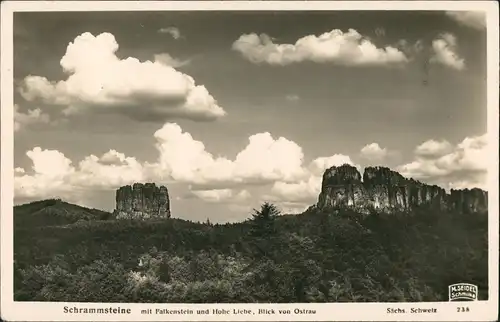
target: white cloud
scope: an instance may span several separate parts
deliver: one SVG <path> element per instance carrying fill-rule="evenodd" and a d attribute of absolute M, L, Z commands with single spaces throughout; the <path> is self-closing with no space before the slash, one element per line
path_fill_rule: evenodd
<path fill-rule="evenodd" d="M 158 167 L 159 171 L 165 176 L 173 177 L 173 180 L 191 183 L 201 183 L 213 180 L 226 180 L 230 178 L 233 165 L 231 161 L 225 158 L 214 158 L 213 155 L 206 151 L 203 142 L 195 140 L 190 133 L 184 132 L 176 123 L 166 123 L 163 127 L 155 132 L 154 136 L 157 141 L 156 147 L 159 152 Z"/>
<path fill-rule="evenodd" d="M 232 197 L 233 193 L 231 189 L 214 189 L 212 190 L 196 190 L 192 191 L 193 194 L 199 198 L 207 202 L 219 202 L 224 201 Z"/>
<path fill-rule="evenodd" d="M 254 63 L 264 63 L 282 66 L 305 61 L 312 61 L 318 63 L 333 63 L 348 66 L 381 65 L 386 65 L 406 63 L 408 59 L 397 47 L 387 46 L 384 48 L 378 48 L 368 39 L 364 37 L 355 30 L 350 29 L 345 33 L 337 29 L 318 35 L 309 35 L 297 40 L 295 44 L 276 44 L 267 34 L 258 35 L 254 33 L 241 35 L 239 39 L 234 42 L 232 46 L 233 50 L 240 52 L 245 58 Z"/>
<path fill-rule="evenodd" d="M 35 109 L 30 109 L 25 113 L 19 112 L 19 107 L 16 103 L 14 106 L 14 131 L 16 132 L 27 126 L 29 126 L 33 124 L 42 123 L 46 124 L 50 122 L 50 118 L 48 114 L 42 112 L 39 108 Z"/>
<path fill-rule="evenodd" d="M 191 60 L 180 60 L 171 56 L 170 54 L 166 53 L 160 53 L 162 54 L 158 54 L 154 55 L 154 61 L 164 65 L 173 67 L 175 68 L 184 66 L 189 64 Z"/>
<path fill-rule="evenodd" d="M 288 94 L 290 95 L 286 95 L 286 100 L 294 102 L 299 100 L 301 98 L 298 95 L 294 94 Z"/>
<path fill-rule="evenodd" d="M 252 195 L 245 189 L 240 191 L 239 193 L 235 194 L 233 189 L 212 189 L 210 190 L 191 190 L 190 193 L 195 196 L 207 202 L 214 203 L 220 203 L 224 202 L 229 203 L 239 203 L 247 201 Z"/>
<path fill-rule="evenodd" d="M 271 194 L 277 200 L 283 201 L 306 202 L 311 202 L 317 198 L 321 190 L 322 176 L 317 176 L 311 175 L 308 180 L 301 181 L 297 183 L 275 182 L 272 187 Z"/>
<path fill-rule="evenodd" d="M 329 168 L 333 166 L 340 166 L 344 164 L 349 164 L 354 166 L 360 169 L 359 165 L 354 163 L 349 156 L 341 154 L 335 154 L 328 157 L 320 157 L 315 159 L 309 164 L 309 169 L 313 175 L 322 176 L 325 171 Z"/>
<path fill-rule="evenodd" d="M 237 183 L 270 182 L 277 180 L 294 181 L 304 175 L 304 171 L 301 166 L 303 157 L 302 149 L 297 144 L 282 137 L 275 139 L 268 133 L 261 133 L 250 136 L 248 145 L 233 160 L 223 157 L 215 157 L 206 151 L 203 143 L 194 139 L 189 133 L 185 132 L 176 124 L 168 123 L 155 133 L 156 145 L 160 155 L 158 162 L 159 171 L 170 176 L 175 180 L 200 185 L 212 183 Z"/>
<path fill-rule="evenodd" d="M 446 143 L 438 144 L 425 142 L 416 149 L 416 158 L 413 162 L 400 166 L 399 170 L 403 175 L 424 181 L 430 183 L 437 184 L 446 188 L 471 188 L 475 187 L 484 188 L 485 186 L 489 155 L 487 137 L 481 136 L 466 138 L 460 143 L 450 148 Z M 422 151 L 436 153 L 427 153 L 421 154 Z M 430 147 L 436 147 L 436 149 L 428 148 Z"/>
<path fill-rule="evenodd" d="M 329 157 L 321 157 L 317 158 L 310 163 L 307 169 L 308 171 L 308 178 L 295 182 L 284 182 L 278 181 L 273 184 L 269 198 L 275 201 L 282 201 L 310 204 L 316 200 L 321 190 L 322 178 L 325 171 L 326 170 L 333 166 L 340 166 L 344 164 L 349 164 L 356 167 L 360 170 L 360 166 L 354 163 L 348 155 L 336 154 Z"/>
<path fill-rule="evenodd" d="M 63 154 L 56 150 L 43 150 L 39 147 L 36 147 L 32 150 L 26 152 L 26 155 L 32 160 L 33 164 L 32 169 L 38 174 L 51 178 L 60 178 L 65 176 L 65 175 L 73 173 L 74 169 L 71 164 L 71 160 L 67 159 Z"/>
<path fill-rule="evenodd" d="M 32 175 L 26 174 L 25 168 L 15 168 L 14 192 L 16 197 L 20 196 L 25 197 L 52 197 L 69 192 L 71 188 L 70 184 L 67 180 L 75 171 L 71 161 L 60 152 L 56 150 L 43 150 L 39 147 L 36 147 L 25 153 L 32 162 Z"/>
<path fill-rule="evenodd" d="M 464 25 L 470 27 L 481 30 L 486 28 L 486 17 L 485 12 L 477 11 L 449 11 L 445 14 L 459 23 Z"/>
<path fill-rule="evenodd" d="M 236 177 L 249 178 L 257 178 L 263 180 L 272 180 L 295 181 L 299 178 L 303 177 L 305 173 L 302 167 L 302 163 L 304 155 L 301 147 L 294 142 L 282 137 L 274 139 L 269 132 L 252 135 L 249 139 L 249 145 L 237 155 L 235 161 L 235 173 Z"/>
<path fill-rule="evenodd" d="M 203 143 L 194 139 L 189 133 L 185 132 L 176 123 L 167 123 L 154 133 L 159 158 L 154 162 L 143 162 L 112 149 L 100 156 L 90 155 L 75 164 L 60 152 L 55 150 L 43 150 L 38 147 L 26 153 L 33 163 L 32 171 L 26 171 L 22 168 L 15 168 L 16 198 L 25 197 L 42 197 L 66 195 L 95 188 L 103 190 L 112 189 L 128 184 L 147 181 L 189 184 L 192 194 L 202 199 L 217 202 L 227 201 L 242 202 L 252 198 L 247 189 L 235 193 L 235 189 L 244 185 L 272 185 L 272 194 L 282 201 L 292 202 L 310 200 L 316 198 L 319 191 L 324 170 L 332 166 L 347 163 L 354 164 L 348 156 L 338 154 L 313 160 L 308 166 L 303 165 L 303 149 L 294 142 L 282 137 L 273 138 L 270 133 L 260 133 L 250 136 L 247 145 L 232 159 L 225 157 L 215 157 L 206 150 Z"/>
<path fill-rule="evenodd" d="M 198 120 L 214 120 L 226 114 L 203 85 L 196 85 L 193 78 L 176 70 L 162 62 L 140 61 L 134 58 L 119 59 L 115 54 L 119 46 L 112 34 L 105 33 L 95 36 L 87 32 L 79 36 L 69 45 L 60 63 L 68 78 L 57 82 L 52 82 L 42 76 L 27 76 L 19 90 L 23 97 L 29 101 L 41 99 L 43 102 L 66 107 L 64 113 L 68 115 L 87 112 L 120 113 L 134 119 L 163 121 L 174 117 Z"/>
<path fill-rule="evenodd" d="M 303 161 L 304 156 L 301 147 L 292 141 L 282 137 L 275 139 L 268 133 L 261 133 L 250 136 L 248 143 L 233 159 L 225 157 L 215 157 L 206 150 L 203 143 L 194 139 L 189 133 L 183 131 L 177 124 L 168 123 L 154 133 L 159 157 L 154 163 L 143 162 L 112 149 L 100 156 L 90 155 L 75 164 L 60 151 L 42 149 L 38 146 L 25 153 L 32 162 L 31 169 L 15 167 L 15 198 L 37 198 L 82 195 L 96 189 L 115 189 L 120 186 L 137 182 L 151 181 L 189 184 L 192 195 L 209 202 L 244 203 L 252 197 L 247 190 L 240 190 L 243 185 L 271 185 L 269 195 L 265 197 L 279 205 L 293 206 L 297 209 L 315 202 L 320 192 L 323 172 L 332 166 L 339 166 L 347 163 L 357 167 L 361 171 L 360 166 L 354 163 L 349 156 L 338 154 L 327 157 L 319 157 L 305 165 Z M 430 183 L 438 184 L 446 188 L 484 187 L 488 158 L 486 136 L 480 136 L 465 139 L 454 147 L 446 141 L 430 140 L 419 145 L 415 150 L 415 160 L 398 168 L 403 175 Z"/>
<path fill-rule="evenodd" d="M 77 196 L 95 189 L 115 189 L 120 186 L 145 181 L 148 173 L 147 165 L 143 165 L 134 158 L 125 155 L 114 150 L 110 150 L 99 157 L 92 155 L 86 157 L 75 166 L 62 152 L 36 147 L 25 153 L 32 162 L 32 168 L 29 173 L 23 168 L 15 168 L 14 173 L 15 198 L 39 198 L 62 197 L 74 200 L 78 197 L 80 201 L 86 196 Z"/>
<path fill-rule="evenodd" d="M 43 191 L 48 193 L 52 191 L 59 194 L 61 190 L 69 191 L 73 189 L 96 187 L 103 189 L 113 189 L 119 186 L 144 181 L 179 182 L 191 184 L 198 190 L 206 190 L 217 189 L 221 198 L 227 193 L 226 188 L 249 184 L 259 185 L 273 183 L 274 181 L 293 182 L 299 180 L 308 174 L 302 166 L 303 154 L 300 146 L 282 137 L 275 139 L 268 133 L 261 133 L 250 136 L 247 146 L 232 160 L 225 157 L 215 157 L 206 150 L 203 143 L 194 139 L 189 133 L 185 132 L 175 123 L 168 123 L 154 133 L 159 156 L 157 161 L 152 163 L 146 162 L 142 163 L 133 157 L 128 157 L 112 149 L 100 157 L 93 155 L 87 156 L 74 167 L 71 161 L 58 151 L 35 149 L 26 153 L 33 163 L 33 173 L 27 174 L 20 168 L 16 170 L 16 181 L 21 188 L 15 191 L 18 196 L 32 196 L 39 190 L 31 187 L 45 186 Z M 244 190 L 232 197 L 237 200 L 244 200 L 250 197 L 249 192 Z M 52 182 L 53 175 L 49 175 L 50 171 L 63 172 L 58 178 L 58 182 Z M 215 198 L 210 193 L 199 192 L 198 196 Z"/>
<path fill-rule="evenodd" d="M 457 41 L 455 36 L 449 33 L 444 33 L 437 38 L 433 40 L 432 44 L 433 54 L 430 60 L 431 63 L 439 63 L 454 69 L 459 70 L 463 70 L 465 67 L 465 62 L 463 58 L 459 57 L 457 50 Z"/>
<path fill-rule="evenodd" d="M 162 28 L 158 30 L 159 33 L 163 33 L 168 34 L 173 37 L 176 41 L 177 40 L 184 37 L 180 34 L 180 30 L 176 27 L 165 27 L 167 28 Z"/>
<path fill-rule="evenodd" d="M 88 156 L 78 164 L 78 171 L 74 177 L 70 181 L 79 186 L 88 186 L 106 188 L 116 188 L 120 186 L 130 184 L 134 182 L 141 182 L 146 180 L 146 170 L 141 163 L 132 157 L 126 157 L 125 155 L 114 150 L 110 150 L 100 157 L 93 155 Z"/>
<path fill-rule="evenodd" d="M 452 151 L 453 147 L 448 141 L 444 140 L 435 140 L 431 139 L 417 146 L 414 152 L 417 156 L 426 158 L 424 157 L 434 158 L 439 157 Z"/>
<path fill-rule="evenodd" d="M 378 143 L 372 143 L 363 147 L 360 152 L 363 157 L 370 160 L 376 161 L 380 161 L 384 159 L 388 156 L 388 150 L 385 148 L 381 148 Z"/>

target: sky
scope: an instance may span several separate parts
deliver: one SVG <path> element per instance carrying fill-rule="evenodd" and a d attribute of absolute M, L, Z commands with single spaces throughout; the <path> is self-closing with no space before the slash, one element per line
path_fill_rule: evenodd
<path fill-rule="evenodd" d="M 56 197 L 82 205 L 112 211 L 115 206 L 115 189 L 136 182 L 153 182 L 167 186 L 170 195 L 172 216 L 195 221 L 230 222 L 245 220 L 264 201 L 274 202 L 284 213 L 299 213 L 317 201 L 321 186 L 321 176 L 327 168 L 348 163 L 362 169 L 368 166 L 387 166 L 407 176 L 448 189 L 484 187 L 486 176 L 486 38 L 485 19 L 480 12 L 406 11 L 174 12 L 20 12 L 14 13 L 14 124 L 15 204 Z"/>

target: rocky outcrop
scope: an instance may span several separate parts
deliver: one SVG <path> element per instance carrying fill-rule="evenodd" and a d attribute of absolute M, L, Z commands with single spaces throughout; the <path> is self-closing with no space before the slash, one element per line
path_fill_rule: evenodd
<path fill-rule="evenodd" d="M 135 183 L 131 186 L 129 185 L 120 187 L 116 192 L 116 205 L 115 214 L 117 219 L 137 219 L 160 218 L 170 218 L 170 202 L 167 188 L 164 186 L 157 187 L 154 183 L 149 183 L 143 184 L 139 183 Z"/>
<path fill-rule="evenodd" d="M 473 188 L 475 189 L 451 190 L 449 198 L 449 202 L 453 209 L 461 212 L 470 213 L 478 212 L 487 210 L 487 206 L 488 198 L 487 192 L 477 188 Z"/>
<path fill-rule="evenodd" d="M 323 174 L 322 189 L 316 207 L 320 209 L 351 209 L 365 214 L 375 211 L 391 213 L 410 211 L 417 208 L 426 208 L 440 210 L 457 211 L 463 213 L 467 213 L 487 211 L 487 192 L 480 189 L 451 190 L 450 195 L 441 187 L 434 185 L 428 185 L 412 179 L 407 179 L 400 174 L 385 167 L 367 167 L 362 177 L 355 167 L 345 164 L 338 167 L 331 167 Z"/>

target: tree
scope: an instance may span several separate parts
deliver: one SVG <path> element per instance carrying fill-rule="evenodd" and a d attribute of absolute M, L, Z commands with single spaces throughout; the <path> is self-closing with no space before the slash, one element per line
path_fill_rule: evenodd
<path fill-rule="evenodd" d="M 260 210 L 254 209 L 253 217 L 251 221 L 250 235 L 253 239 L 252 242 L 254 250 L 253 255 L 258 258 L 269 257 L 273 249 L 273 245 L 275 241 L 276 232 L 275 221 L 276 217 L 280 215 L 280 212 L 276 206 L 266 202 L 261 206 Z"/>
<path fill-rule="evenodd" d="M 169 283 L 171 280 L 171 270 L 166 260 L 162 260 L 159 265 L 158 274 L 159 280 L 165 283 Z"/>
<path fill-rule="evenodd" d="M 280 214 L 280 212 L 276 206 L 270 203 L 266 202 L 261 206 L 260 210 L 254 209 L 254 213 L 252 215 L 252 226 L 250 230 L 251 236 L 259 238 L 272 236 L 276 233 L 275 228 L 275 220 Z"/>

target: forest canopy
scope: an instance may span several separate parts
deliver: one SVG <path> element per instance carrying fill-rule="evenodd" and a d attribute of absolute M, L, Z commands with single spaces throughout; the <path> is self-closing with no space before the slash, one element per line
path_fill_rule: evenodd
<path fill-rule="evenodd" d="M 488 257 L 487 214 L 468 215 L 442 212 L 417 211 L 413 213 L 360 215 L 354 212 L 323 212 L 312 208 L 300 215 L 283 215 L 275 205 L 266 203 L 251 213 L 250 219 L 240 223 L 225 224 L 199 223 L 176 219 L 152 220 L 114 220 L 104 212 L 72 205 L 59 200 L 49 200 L 15 207 L 15 301 L 121 302 L 234 303 L 345 302 L 448 301 L 448 284 L 463 282 L 479 285 L 479 300 L 488 299 Z"/>

